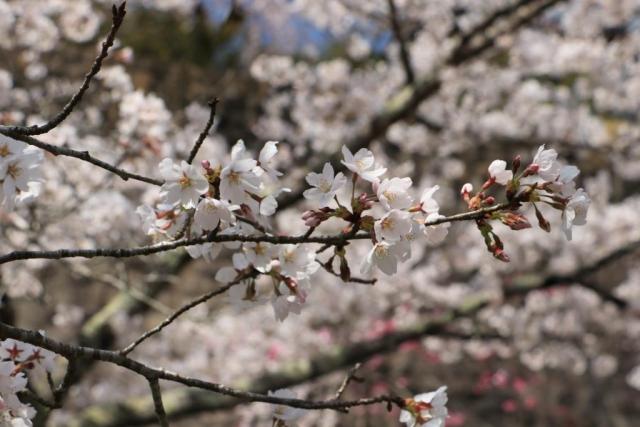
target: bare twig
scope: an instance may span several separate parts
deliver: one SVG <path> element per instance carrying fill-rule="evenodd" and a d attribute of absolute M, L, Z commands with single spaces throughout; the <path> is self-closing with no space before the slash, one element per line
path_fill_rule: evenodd
<path fill-rule="evenodd" d="M 162 396 L 160 387 L 159 382 L 157 378 L 153 377 L 148 379 L 149 384 L 154 404 L 154 408 L 160 427 L 169 427 L 169 423 L 167 417 L 162 400 Z"/>
<path fill-rule="evenodd" d="M 108 51 L 113 45 L 117 33 L 123 21 L 126 14 L 126 0 L 118 7 L 112 5 L 112 26 L 105 40 L 102 44 L 101 50 L 89 71 L 85 76 L 84 80 L 78 91 L 72 97 L 59 113 L 53 118 L 44 124 L 25 127 L 23 126 L 0 126 L 0 133 L 10 136 L 10 134 L 31 135 L 39 135 L 47 133 L 56 127 L 66 119 L 81 100 L 84 94 L 88 89 L 93 78 L 97 75 L 101 68 L 104 60 L 108 55 Z"/>
<path fill-rule="evenodd" d="M 133 342 L 119 352 L 120 354 L 127 355 L 130 353 L 139 345 L 144 341 L 156 334 L 176 320 L 176 319 L 189 310 L 209 300 L 214 297 L 222 294 L 229 290 L 232 287 L 251 277 L 254 277 L 257 273 L 257 271 L 252 271 L 243 275 L 235 280 L 220 288 L 206 293 L 184 305 L 177 310 L 155 327 L 144 333 Z"/>
<path fill-rule="evenodd" d="M 337 400 L 341 398 L 346 389 L 350 382 L 354 380 L 357 381 L 361 381 L 356 375 L 357 371 L 359 370 L 363 363 L 357 362 L 348 372 L 334 396 L 334 399 Z"/>
<path fill-rule="evenodd" d="M 92 164 L 108 171 L 118 176 L 122 179 L 126 181 L 130 179 L 139 181 L 158 186 L 162 185 L 163 181 L 142 175 L 129 172 L 121 168 L 94 157 L 87 151 L 82 151 L 50 144 L 41 141 L 33 137 L 25 135 L 12 131 L 5 131 L 0 128 L 0 133 L 25 143 L 42 149 L 58 157 L 58 155 L 76 158 Z"/>
<path fill-rule="evenodd" d="M 191 151 L 187 160 L 187 163 L 191 164 L 195 158 L 201 146 L 208 135 L 210 130 L 214 124 L 216 112 L 216 108 L 219 101 L 219 98 L 215 98 L 207 103 L 210 108 L 210 113 L 209 118 L 203 130 L 199 135 Z"/>

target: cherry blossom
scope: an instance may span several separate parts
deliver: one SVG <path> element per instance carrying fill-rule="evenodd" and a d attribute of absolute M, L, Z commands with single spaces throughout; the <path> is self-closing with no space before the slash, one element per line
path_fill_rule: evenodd
<path fill-rule="evenodd" d="M 513 177 L 513 172 L 506 169 L 507 163 L 503 160 L 494 160 L 490 165 L 488 169 L 489 174 L 491 179 L 492 180 L 500 185 L 506 185 Z"/>
<path fill-rule="evenodd" d="M 424 190 L 421 196 L 420 203 L 420 210 L 425 213 L 429 214 L 433 213 L 437 213 L 439 210 L 439 205 L 437 201 L 433 197 L 436 191 L 438 191 L 440 187 L 437 185 L 433 186 Z"/>
<path fill-rule="evenodd" d="M 423 231 L 426 237 L 427 242 L 431 245 L 437 245 L 443 242 L 446 237 L 448 233 L 449 228 L 451 224 L 447 222 L 435 225 L 428 225 L 429 222 L 435 220 L 444 218 L 444 216 L 435 212 L 428 215 L 425 220 L 426 223 L 424 227 Z"/>
<path fill-rule="evenodd" d="M 334 169 L 330 163 L 325 163 L 322 174 L 320 174 L 313 172 L 307 174 L 306 179 L 307 183 L 315 188 L 305 190 L 303 194 L 306 199 L 313 201 L 317 201 L 320 208 L 326 207 L 330 205 L 337 192 L 346 185 L 346 177 L 340 172 L 334 175 Z"/>
<path fill-rule="evenodd" d="M 392 178 L 390 179 L 384 179 L 377 187 L 377 196 L 379 201 L 387 210 L 398 209 L 405 209 L 411 206 L 413 200 L 409 194 L 412 183 L 411 178 Z"/>
<path fill-rule="evenodd" d="M 341 161 L 342 164 L 355 174 L 365 180 L 371 182 L 377 181 L 379 177 L 385 173 L 387 169 L 379 166 L 375 164 L 375 159 L 372 152 L 365 148 L 360 149 L 355 155 L 345 146 L 342 147 L 342 152 L 344 160 Z"/>
<path fill-rule="evenodd" d="M 407 399 L 406 407 L 401 411 L 399 421 L 409 427 L 444 427 L 448 413 L 446 406 L 448 399 L 446 391 L 447 387 L 443 386 L 434 391 L 417 395 L 412 399 Z"/>
<path fill-rule="evenodd" d="M 399 247 L 386 241 L 380 241 L 375 244 L 369 252 L 363 261 L 360 270 L 362 274 L 368 275 L 372 272 L 374 267 L 376 267 L 384 273 L 391 276 L 397 272 L 397 265 L 401 255 L 402 246 Z"/>
<path fill-rule="evenodd" d="M 246 202 L 247 198 L 246 191 L 253 192 L 257 191 L 260 184 L 260 181 L 253 171 L 257 164 L 255 160 L 247 157 L 244 141 L 240 140 L 232 147 L 230 162 L 222 169 L 220 176 L 220 192 L 221 198 L 226 199 L 238 204 Z"/>
<path fill-rule="evenodd" d="M 198 204 L 196 208 L 193 220 L 193 224 L 196 230 L 213 230 L 218 227 L 221 222 L 229 224 L 235 220 L 235 217 L 232 211 L 241 208 L 237 205 L 233 205 L 224 200 L 220 200 L 212 198 L 203 198 Z"/>
<path fill-rule="evenodd" d="M 400 240 L 404 236 L 411 232 L 412 226 L 411 216 L 408 212 L 394 209 L 387 213 L 375 223 L 374 228 L 376 235 L 379 239 L 383 239 L 392 242 Z"/>
<path fill-rule="evenodd" d="M 561 167 L 557 160 L 558 154 L 554 149 L 545 149 L 545 145 L 539 146 L 539 148 L 533 159 L 532 166 L 533 166 L 532 171 L 545 181 L 554 181 L 560 173 Z"/>
<path fill-rule="evenodd" d="M 197 168 L 183 161 L 178 165 L 174 163 L 171 159 L 165 158 L 159 165 L 159 169 L 162 176 L 165 181 L 161 189 L 161 195 L 166 203 L 172 205 L 179 205 L 188 208 L 195 208 L 201 195 L 208 191 L 209 184 L 205 177 L 201 174 Z"/>
<path fill-rule="evenodd" d="M 4 136 L 0 134 L 0 183 L 2 184 L 0 188 L 0 205 L 4 206 L 9 209 L 12 209 L 16 202 L 21 202 L 34 197 L 38 195 L 40 191 L 40 183 L 42 179 L 40 168 L 43 159 L 43 155 L 42 151 L 34 147 L 30 147 L 23 143 Z"/>
<path fill-rule="evenodd" d="M 588 210 L 591 200 L 586 192 L 582 189 L 578 189 L 575 193 L 569 200 L 562 214 L 562 228 L 568 240 L 572 240 L 572 227 L 585 225 Z"/>

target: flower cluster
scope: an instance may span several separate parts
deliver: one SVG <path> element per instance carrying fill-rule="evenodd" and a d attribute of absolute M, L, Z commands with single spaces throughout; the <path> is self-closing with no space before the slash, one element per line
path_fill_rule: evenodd
<path fill-rule="evenodd" d="M 585 191 L 581 188 L 576 189 L 575 178 L 581 173 L 576 166 L 559 163 L 557 151 L 545 148 L 543 144 L 536 152 L 531 163 L 520 172 L 521 160 L 519 155 L 512 161 L 512 170 L 507 170 L 507 162 L 500 160 L 494 160 L 488 168 L 489 176 L 478 193 L 473 194 L 473 184 L 467 183 L 462 188 L 460 194 L 467 203 L 470 210 L 495 207 L 496 198 L 488 193 L 496 184 L 504 187 L 508 206 L 506 210 L 498 210 L 489 215 L 477 219 L 476 222 L 488 249 L 498 259 L 506 262 L 510 259 L 505 252 L 503 243 L 494 230 L 489 220 L 498 220 L 513 230 L 520 230 L 532 227 L 524 213 L 520 211 L 522 205 L 528 203 L 533 207 L 539 226 L 549 233 L 551 225 L 540 209 L 540 205 L 547 205 L 562 212 L 562 228 L 568 240 L 572 239 L 572 227 L 586 224 L 587 213 L 591 200 Z"/>
<path fill-rule="evenodd" d="M 44 349 L 39 348 L 11 339 L 0 341 L 0 425 L 15 427 L 28 427 L 32 426 L 31 418 L 35 415 L 35 410 L 29 405 L 23 403 L 19 400 L 18 393 L 25 391 L 27 387 L 27 379 L 26 372 L 35 369 L 43 369 L 49 373 L 53 371 L 55 367 L 56 354 Z"/>
<path fill-rule="evenodd" d="M 18 203 L 30 200 L 37 196 L 40 192 L 41 182 L 40 166 L 43 160 L 43 154 L 41 150 L 10 138 L 0 134 L 0 206 L 10 210 Z"/>

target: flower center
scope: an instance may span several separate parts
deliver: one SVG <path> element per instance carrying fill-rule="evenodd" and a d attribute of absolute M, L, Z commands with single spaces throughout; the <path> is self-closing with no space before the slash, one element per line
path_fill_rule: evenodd
<path fill-rule="evenodd" d="M 395 223 L 393 219 L 388 217 L 386 218 L 384 218 L 381 223 L 381 228 L 384 230 L 391 230 L 395 227 Z"/>
<path fill-rule="evenodd" d="M 9 165 L 7 169 L 7 175 L 11 176 L 14 180 L 20 175 L 21 171 L 21 169 L 14 163 L 13 163 Z"/>
<path fill-rule="evenodd" d="M 181 178 L 179 179 L 179 183 L 183 189 L 190 187 L 192 183 L 190 178 L 184 174 L 183 174 Z"/>
<path fill-rule="evenodd" d="M 327 180 L 323 178 L 322 178 L 319 183 L 318 187 L 322 192 L 327 193 L 331 190 L 331 183 Z"/>
<path fill-rule="evenodd" d="M 397 197 L 397 194 L 393 192 L 386 190 L 388 191 L 384 191 L 383 194 L 386 199 L 391 202 L 395 201 Z"/>
<path fill-rule="evenodd" d="M 374 252 L 376 256 L 377 257 L 381 258 L 386 256 L 388 252 L 387 247 L 383 245 L 377 245 L 374 251 Z"/>
<path fill-rule="evenodd" d="M 365 168 L 365 163 L 363 159 L 358 159 L 360 160 L 356 160 L 355 163 L 358 169 L 360 170 L 364 170 Z"/>
<path fill-rule="evenodd" d="M 6 157 L 11 154 L 8 145 L 5 144 L 0 146 L 0 157 Z"/>
<path fill-rule="evenodd" d="M 238 185 L 240 182 L 241 174 L 235 171 L 231 171 L 228 176 L 228 178 L 229 182 L 235 185 Z"/>

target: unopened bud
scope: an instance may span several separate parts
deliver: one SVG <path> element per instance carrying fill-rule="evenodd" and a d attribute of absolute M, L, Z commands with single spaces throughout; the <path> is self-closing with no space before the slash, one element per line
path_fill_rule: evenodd
<path fill-rule="evenodd" d="M 524 172 L 523 176 L 526 177 L 534 175 L 538 173 L 540 167 L 538 164 L 534 163 L 533 163 L 529 165 Z"/>
<path fill-rule="evenodd" d="M 210 170 L 211 168 L 211 166 L 210 161 L 206 160 L 202 160 L 201 163 L 202 168 L 206 170 Z"/>
<path fill-rule="evenodd" d="M 551 228 L 551 226 L 549 222 L 543 215 L 538 208 L 534 204 L 536 217 L 537 218 L 540 228 L 547 232 L 550 232 Z"/>
<path fill-rule="evenodd" d="M 521 157 L 522 156 L 518 155 L 513 159 L 512 166 L 512 170 L 514 175 L 516 174 L 518 170 L 521 165 Z"/>
<path fill-rule="evenodd" d="M 343 255 L 341 258 L 340 256 L 340 275 L 341 279 L 345 282 L 348 282 L 351 278 L 351 274 L 349 266 Z"/>
<path fill-rule="evenodd" d="M 523 214 L 512 212 L 508 212 L 501 215 L 500 218 L 501 222 L 506 225 L 513 230 L 520 230 L 524 229 L 531 228 L 531 225 L 527 219 Z"/>
<path fill-rule="evenodd" d="M 483 201 L 484 204 L 489 206 L 494 205 L 496 200 L 495 199 L 493 196 L 487 196 Z"/>

